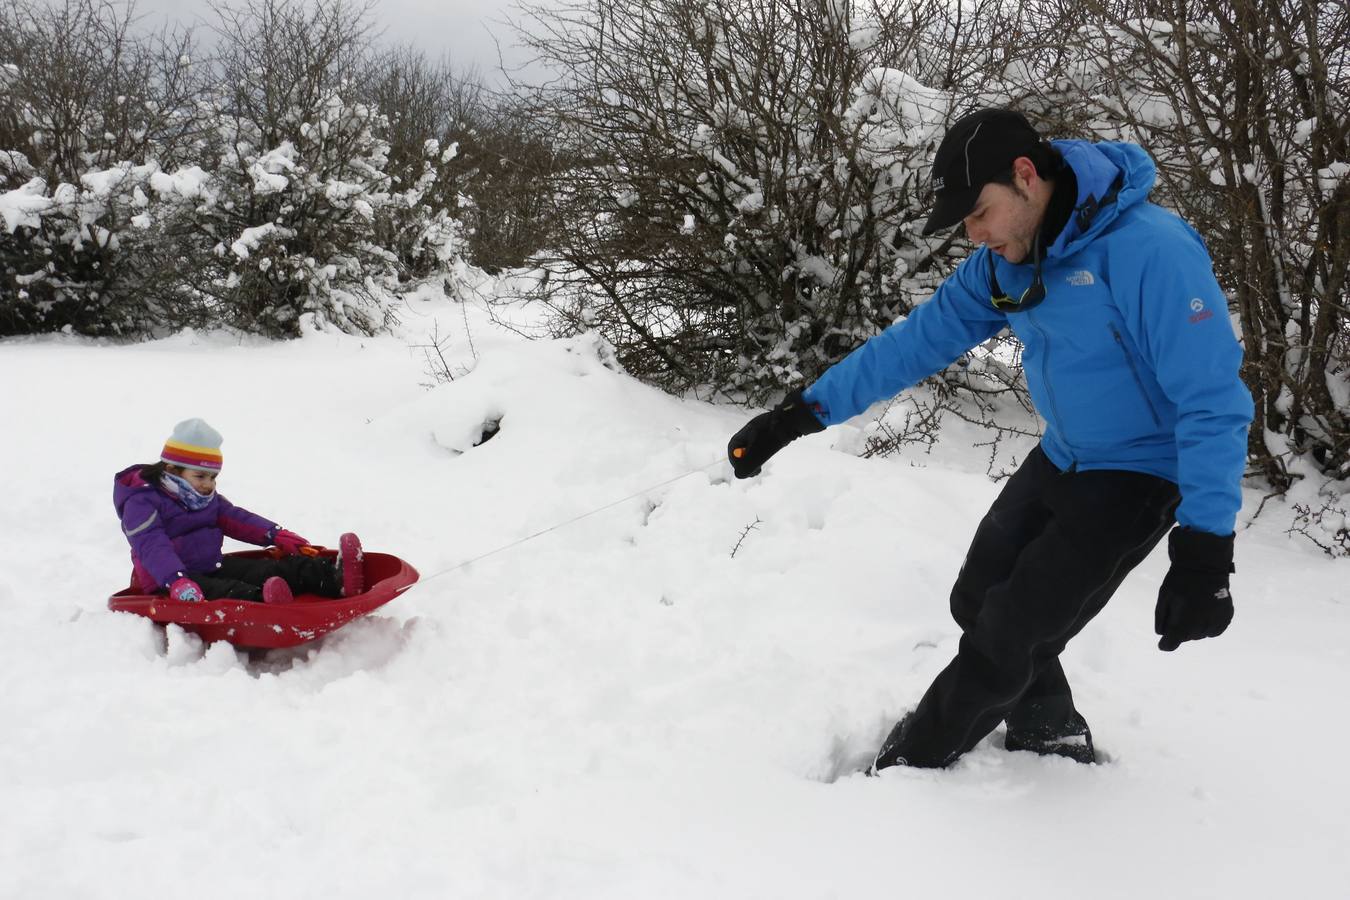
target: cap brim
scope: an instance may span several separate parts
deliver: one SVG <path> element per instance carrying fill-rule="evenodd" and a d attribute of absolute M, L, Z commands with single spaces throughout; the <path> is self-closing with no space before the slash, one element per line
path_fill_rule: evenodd
<path fill-rule="evenodd" d="M 959 223 L 973 208 L 984 185 L 961 191 L 947 191 L 939 197 L 922 231 L 922 235 L 927 236 L 939 230 L 951 227 Z"/>

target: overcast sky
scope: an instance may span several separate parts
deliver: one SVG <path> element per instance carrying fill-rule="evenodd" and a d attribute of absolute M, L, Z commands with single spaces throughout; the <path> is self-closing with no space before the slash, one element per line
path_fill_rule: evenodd
<path fill-rule="evenodd" d="M 476 66 L 489 82 L 499 67 L 498 42 L 502 58 L 509 67 L 522 65 L 527 56 L 514 45 L 514 36 L 503 22 L 510 10 L 508 3 L 489 0 L 375 0 L 373 19 L 377 29 L 383 29 L 383 43 L 391 45 L 410 44 L 422 50 L 434 61 L 446 54 L 457 69 L 465 71 Z M 136 9 L 148 28 L 166 21 L 176 21 L 188 25 L 214 21 L 208 0 L 137 0 Z"/>

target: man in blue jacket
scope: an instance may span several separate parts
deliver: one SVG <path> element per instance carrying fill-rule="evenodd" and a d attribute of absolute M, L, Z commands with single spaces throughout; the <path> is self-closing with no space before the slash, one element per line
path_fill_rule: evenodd
<path fill-rule="evenodd" d="M 738 478 L 754 476 L 766 460 L 793 439 L 841 422 L 926 378 L 1007 327 L 1021 340 L 1027 387 L 1045 423 L 1043 438 L 1006 484 L 977 530 L 951 595 L 951 611 L 962 632 L 957 655 L 884 741 L 873 766 L 945 767 L 1006 721 L 1006 747 L 1094 762 L 1090 728 L 1076 709 L 1059 657 L 1068 641 L 1099 612 L 1125 577 L 1168 532 L 1171 567 L 1159 591 L 1154 623 L 1162 651 L 1224 632 L 1234 613 L 1228 585 L 1252 401 L 1238 374 L 1241 356 L 1204 242 L 1181 218 L 1147 201 L 1157 170 L 1146 152 L 1133 144 L 1042 140 L 1022 114 L 985 108 L 957 120 L 945 135 L 932 166 L 936 202 L 924 234 L 963 223 L 970 240 L 981 245 L 926 302 L 829 369 L 819 380 L 748 423 L 729 443 L 728 454 Z"/>

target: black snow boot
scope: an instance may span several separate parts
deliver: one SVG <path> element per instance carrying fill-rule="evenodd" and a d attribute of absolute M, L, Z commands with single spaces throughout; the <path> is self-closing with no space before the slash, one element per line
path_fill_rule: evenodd
<path fill-rule="evenodd" d="M 1009 727 L 1005 741 L 1005 749 L 1009 751 L 1028 751 L 1041 755 L 1052 755 L 1065 757 L 1080 763 L 1091 764 L 1097 761 L 1090 730 L 1082 716 L 1075 712 L 1067 727 L 1052 734 L 1034 730 L 1019 730 Z"/>
<path fill-rule="evenodd" d="M 873 762 L 865 773 L 870 776 L 875 776 L 880 770 L 897 766 L 903 766 L 908 765 L 907 760 L 899 754 L 899 745 L 913 715 L 911 711 L 905 715 L 893 728 L 886 738 Z"/>

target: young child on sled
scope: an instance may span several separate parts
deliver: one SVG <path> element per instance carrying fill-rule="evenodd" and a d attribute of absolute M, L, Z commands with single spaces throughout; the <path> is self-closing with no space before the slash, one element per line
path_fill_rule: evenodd
<path fill-rule="evenodd" d="M 164 446 L 158 463 L 133 465 L 115 475 L 114 504 L 131 549 L 134 583 L 147 593 L 166 593 L 174 600 L 193 601 L 228 598 L 275 603 L 292 603 L 295 594 L 306 593 L 332 598 L 352 596 L 365 590 L 361 546 L 355 534 L 342 534 L 337 558 L 306 555 L 308 540 L 223 498 L 214 488 L 222 464 L 221 435 L 200 418 L 179 422 Z M 276 545 L 280 558 L 261 559 L 226 558 L 221 551 L 225 536 L 260 546 Z"/>

